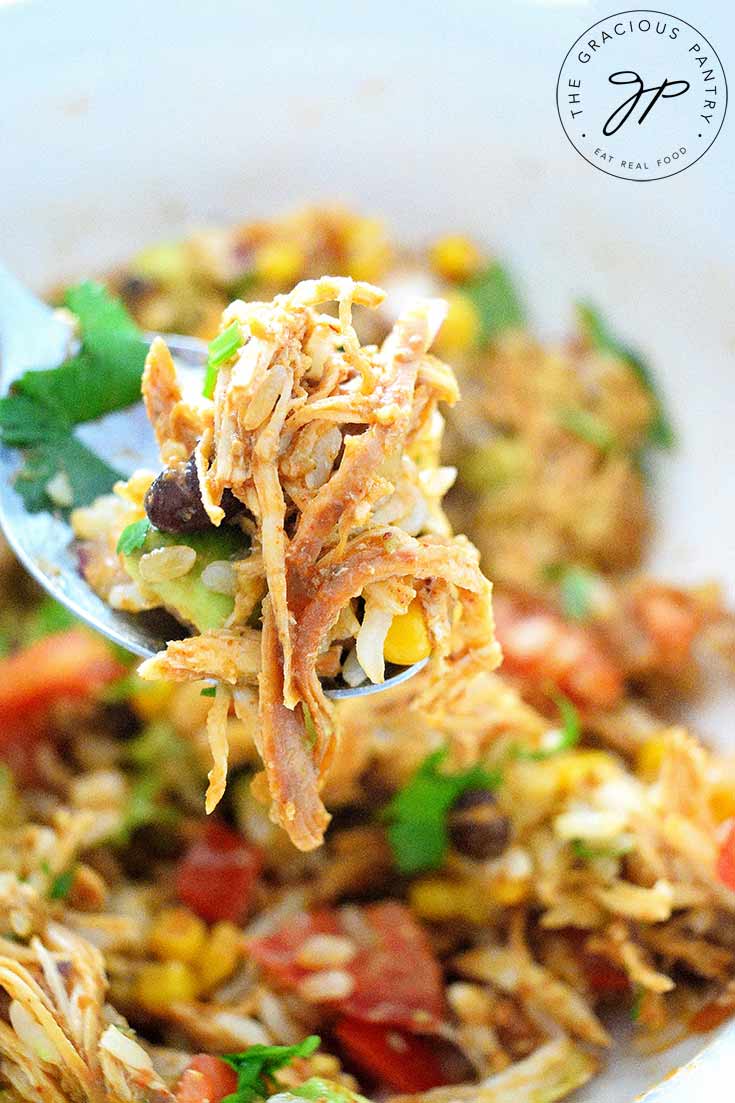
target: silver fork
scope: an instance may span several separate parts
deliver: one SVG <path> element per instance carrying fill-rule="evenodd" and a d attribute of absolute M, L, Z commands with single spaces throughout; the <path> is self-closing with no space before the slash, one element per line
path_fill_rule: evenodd
<path fill-rule="evenodd" d="M 175 637 L 175 628 L 169 617 L 155 613 L 131 615 L 115 611 L 92 590 L 81 575 L 72 530 L 62 515 L 56 512 L 29 513 L 13 485 L 21 464 L 18 451 L 0 444 L 0 526 L 17 557 L 44 589 L 77 617 L 126 650 L 145 658 L 164 648 L 168 638 Z M 69 325 L 0 265 L 0 358 L 3 394 L 27 370 L 52 367 L 62 362 L 68 353 L 71 335 Z M 126 476 L 141 467 L 157 471 L 161 464 L 142 402 L 76 428 L 77 436 L 103 460 Z M 424 667 L 428 659 L 406 667 L 389 667 L 385 682 L 351 687 L 343 683 L 326 689 L 328 696 L 339 699 L 368 696 L 404 682 Z M 179 366 L 202 372 L 207 358 L 207 343 L 191 337 L 166 334 L 166 340 Z"/>

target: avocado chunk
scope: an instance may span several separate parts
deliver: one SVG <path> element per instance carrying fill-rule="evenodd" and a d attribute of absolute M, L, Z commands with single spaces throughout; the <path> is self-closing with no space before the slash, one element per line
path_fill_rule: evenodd
<path fill-rule="evenodd" d="M 205 532 L 174 535 L 150 528 L 142 547 L 123 557 L 124 565 L 131 577 L 145 591 L 160 599 L 160 604 L 181 622 L 199 632 L 222 627 L 235 608 L 233 596 L 214 592 L 206 587 L 201 579 L 202 572 L 211 562 L 229 559 L 248 548 L 248 539 L 238 528 L 213 528 Z M 197 556 L 193 569 L 182 577 L 153 583 L 143 580 L 138 566 L 142 556 L 156 549 L 174 545 L 185 545 L 194 549 Z"/>

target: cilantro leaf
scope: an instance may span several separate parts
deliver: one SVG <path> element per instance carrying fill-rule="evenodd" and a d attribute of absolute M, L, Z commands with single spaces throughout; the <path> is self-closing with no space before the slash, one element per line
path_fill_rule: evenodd
<path fill-rule="evenodd" d="M 577 709 L 569 699 L 561 694 L 556 694 L 554 700 L 560 713 L 561 727 L 556 733 L 549 732 L 548 736 L 553 738 L 549 740 L 547 745 L 531 750 L 517 747 L 514 753 L 515 757 L 529 761 L 542 761 L 563 751 L 571 749 L 578 743 L 581 736 L 581 724 Z"/>
<path fill-rule="evenodd" d="M 65 306 L 77 316 L 83 332 L 90 330 L 107 330 L 135 337 L 139 336 L 138 328 L 121 300 L 111 297 L 103 286 L 93 281 L 84 281 L 66 290 L 63 301 Z"/>
<path fill-rule="evenodd" d="M 522 327 L 526 321 L 526 314 L 517 290 L 509 273 L 499 262 L 493 262 L 485 270 L 462 286 L 463 293 L 471 300 L 477 311 L 481 326 L 481 340 L 485 343 L 490 343 L 504 330 Z"/>
<path fill-rule="evenodd" d="M 72 490 L 72 498 L 74 506 L 89 504 L 101 495 L 109 492 L 116 480 L 122 476 L 74 437 L 66 427 L 63 431 L 57 428 L 58 435 L 49 436 L 45 443 L 36 445 L 26 451 L 24 465 L 16 476 L 15 488 L 22 497 L 28 512 L 37 512 L 55 507 L 46 490 L 47 485 L 57 472 L 65 472 Z M 0 437 L 2 434 L 2 411 L 0 411 Z"/>
<path fill-rule="evenodd" d="M 73 885 L 75 874 L 75 870 L 72 866 L 55 877 L 49 889 L 48 895 L 50 900 L 61 900 L 67 897 Z"/>
<path fill-rule="evenodd" d="M 483 788 L 496 789 L 501 782 L 498 773 L 490 773 L 477 765 L 455 774 L 442 773 L 439 768 L 446 758 L 448 751 L 445 747 L 428 756 L 408 783 L 393 799 L 384 812 L 390 822 L 388 837 L 397 867 L 401 873 L 410 874 L 437 868 L 442 865 L 448 846 L 447 816 L 457 799 L 468 789 Z"/>
<path fill-rule="evenodd" d="M 213 397 L 219 367 L 233 356 L 243 343 L 243 338 L 240 326 L 237 322 L 234 322 L 212 340 L 209 345 L 207 365 L 203 390 L 204 397 L 211 398 Z"/>
<path fill-rule="evenodd" d="M 660 390 L 650 368 L 637 353 L 614 335 L 595 307 L 590 302 L 578 302 L 577 313 L 582 334 L 593 348 L 611 353 L 624 360 L 654 400 L 654 415 L 648 429 L 648 437 L 651 443 L 663 448 L 670 449 L 677 443 L 673 427 L 668 417 Z"/>
<path fill-rule="evenodd" d="M 123 530 L 118 540 L 116 550 L 118 554 L 130 555 L 136 550 L 142 547 L 151 528 L 151 522 L 146 517 L 129 524 Z"/>
<path fill-rule="evenodd" d="M 47 895 L 50 900 L 57 900 L 64 899 L 68 894 L 72 886 L 75 874 L 75 866 L 71 866 L 66 870 L 57 875 L 53 875 L 49 861 L 44 859 L 40 865 L 41 870 L 50 881 Z"/>
<path fill-rule="evenodd" d="M 267 1099 L 272 1093 L 272 1080 L 275 1073 L 289 1064 L 296 1057 L 308 1057 L 315 1052 L 320 1043 L 320 1037 L 312 1035 L 300 1043 L 291 1046 L 273 1045 L 254 1045 L 242 1053 L 225 1055 L 221 1058 L 237 1072 L 238 1082 L 236 1090 L 223 1099 L 221 1103 L 250 1103 L 258 1098 Z"/>
<path fill-rule="evenodd" d="M 46 489 L 49 482 L 59 471 L 65 474 L 71 487 L 74 505 L 85 505 L 109 490 L 120 474 L 99 458 L 72 434 L 75 426 L 136 402 L 140 394 L 140 382 L 147 350 L 146 344 L 123 305 L 99 285 L 87 282 L 68 290 L 64 302 L 78 316 L 82 333 L 80 350 L 56 368 L 29 371 L 15 381 L 9 394 L 0 400 L 0 437 L 8 446 L 25 449 L 25 461 L 15 485 L 31 513 L 54 507 Z"/>

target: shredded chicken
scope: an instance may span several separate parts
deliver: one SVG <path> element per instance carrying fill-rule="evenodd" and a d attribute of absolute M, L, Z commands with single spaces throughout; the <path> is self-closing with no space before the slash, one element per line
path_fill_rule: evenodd
<path fill-rule="evenodd" d="M 253 574 L 238 569 L 234 614 L 227 628 L 175 643 L 141 667 L 142 677 L 181 680 L 211 677 L 236 688 L 259 678 L 261 729 L 257 737 L 272 802 L 272 816 L 304 851 L 319 846 L 329 819 L 319 794 L 338 744 L 337 722 L 317 672 L 339 669 L 341 650 L 356 646 L 353 662 L 376 681 L 383 678 L 382 644 L 394 615 L 403 613 L 417 596 L 431 643 L 434 680 L 457 663 L 465 673 L 497 666 L 501 655 L 494 641 L 489 584 L 481 573 L 478 554 L 464 537 L 451 538 L 438 501 L 452 479 L 435 480 L 436 465 L 418 466 L 411 453 L 424 440 L 435 442 L 438 401 L 455 402 L 458 394 L 453 372 L 428 352 L 446 311 L 443 302 L 429 299 L 406 308 L 381 347 L 361 346 L 352 324 L 352 304 L 376 308 L 385 296 L 378 288 L 341 277 L 304 281 L 271 303 L 235 302 L 224 313 L 222 327 L 239 326 L 242 345 L 219 370 L 212 403 L 204 402 L 200 417 L 188 417 L 169 353 L 159 340 L 150 349 L 143 390 L 165 463 L 194 450 L 203 507 L 215 527 L 223 522 L 222 495 L 231 491 L 254 518 L 253 553 L 261 567 L 267 592 L 259 632 L 243 622 L 254 613 Z M 211 811 L 224 790 L 227 756 L 226 713 L 218 696 L 208 730 L 216 760 L 206 804 Z M 335 641 L 332 630 L 362 597 L 365 613 L 351 638 Z M 329 300 L 338 302 L 338 318 L 318 313 L 315 308 Z M 401 597 L 386 604 L 386 585 Z"/>

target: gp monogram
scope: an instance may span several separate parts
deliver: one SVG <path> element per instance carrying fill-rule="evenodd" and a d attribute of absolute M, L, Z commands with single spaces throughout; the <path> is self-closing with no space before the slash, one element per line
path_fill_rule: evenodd
<path fill-rule="evenodd" d="M 563 129 L 572 145 L 586 161 L 610 175 L 633 181 L 650 181 L 677 174 L 701 158 L 714 142 L 722 126 L 727 108 L 727 83 L 719 57 L 710 42 L 689 23 L 666 13 L 646 9 L 616 13 L 588 28 L 571 47 L 563 62 L 557 84 L 557 106 Z"/>

